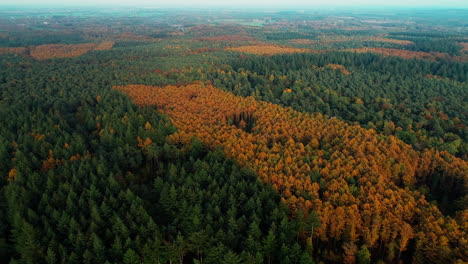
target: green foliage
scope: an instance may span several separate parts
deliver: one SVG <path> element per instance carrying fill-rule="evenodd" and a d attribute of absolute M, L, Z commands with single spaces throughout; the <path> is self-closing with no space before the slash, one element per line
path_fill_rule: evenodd
<path fill-rule="evenodd" d="M 138 255 L 132 249 L 128 249 L 125 254 L 123 258 L 123 263 L 126 264 L 139 264 L 140 262 Z"/>
<path fill-rule="evenodd" d="M 367 264 L 371 263 L 371 255 L 367 247 L 364 246 L 363 245 L 357 253 L 357 263 L 360 264 Z"/>
<path fill-rule="evenodd" d="M 391 38 L 397 39 L 408 40 L 414 42 L 414 44 L 403 48 L 416 51 L 431 52 L 438 52 L 447 53 L 451 55 L 461 55 L 460 51 L 461 47 L 456 43 L 463 35 L 446 33 L 442 32 L 433 31 L 431 32 L 395 32 L 390 34 Z"/>

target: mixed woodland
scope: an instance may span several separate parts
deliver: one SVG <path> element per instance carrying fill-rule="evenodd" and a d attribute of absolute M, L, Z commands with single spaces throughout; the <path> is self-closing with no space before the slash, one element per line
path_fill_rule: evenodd
<path fill-rule="evenodd" d="M 463 263 L 468 261 L 468 40 L 465 11 L 452 11 L 449 21 L 442 10 L 364 14 L 281 11 L 274 13 L 148 9 L 112 10 L 16 10 L 1 9 L 0 18 L 0 263 L 121 263 L 128 264 L 151 263 L 299 263 Z"/>

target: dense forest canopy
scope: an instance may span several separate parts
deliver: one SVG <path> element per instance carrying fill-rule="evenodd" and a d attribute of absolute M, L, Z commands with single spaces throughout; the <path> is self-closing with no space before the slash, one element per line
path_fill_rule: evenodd
<path fill-rule="evenodd" d="M 329 11 L 199 10 L 195 9 L 24 9 L 0 8 L 0 231 L 0 263 L 304 263 L 464 263 L 468 258 L 468 34 L 466 10 L 449 10 Z"/>

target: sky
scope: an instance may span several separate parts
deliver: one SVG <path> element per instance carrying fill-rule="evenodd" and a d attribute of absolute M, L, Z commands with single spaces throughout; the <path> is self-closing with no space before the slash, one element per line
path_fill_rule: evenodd
<path fill-rule="evenodd" d="M 90 6 L 95 5 L 115 5 L 138 6 L 149 6 L 153 7 L 160 6 L 182 6 L 187 7 L 216 6 L 270 7 L 274 6 L 289 7 L 298 6 L 296 7 L 315 6 L 370 6 L 381 7 L 388 6 L 411 7 L 435 7 L 468 8 L 468 0 L 0 0 L 0 5 L 32 5 L 36 6 L 43 5 L 54 5 L 58 6 L 71 5 L 77 5 L 81 6 L 86 5 Z"/>

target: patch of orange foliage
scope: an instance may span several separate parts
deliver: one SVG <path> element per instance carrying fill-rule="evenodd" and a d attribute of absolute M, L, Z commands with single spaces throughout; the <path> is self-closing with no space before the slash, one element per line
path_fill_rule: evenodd
<path fill-rule="evenodd" d="M 40 134 L 32 132 L 31 135 L 31 136 L 35 138 L 35 140 L 39 141 L 44 140 L 45 136 L 45 134 Z"/>
<path fill-rule="evenodd" d="M 35 59 L 42 60 L 54 58 L 58 58 L 75 57 L 80 56 L 88 52 L 94 48 L 96 44 L 90 43 L 83 44 L 72 44 L 68 45 L 58 44 L 49 44 L 32 47 L 30 51 L 30 55 Z"/>
<path fill-rule="evenodd" d="M 93 49 L 96 50 L 111 50 L 113 47 L 115 43 L 114 41 L 105 41 L 100 43 Z"/>
<path fill-rule="evenodd" d="M 80 154 L 76 154 L 76 155 L 71 156 L 69 160 L 71 161 L 75 161 L 83 159 L 82 158 Z"/>
<path fill-rule="evenodd" d="M 426 78 L 431 79 L 436 79 L 443 80 L 444 78 L 445 77 L 429 74 L 428 75 L 427 73 Z"/>
<path fill-rule="evenodd" d="M 329 64 L 325 66 L 328 67 L 334 70 L 340 70 L 343 74 L 348 75 L 351 73 L 342 65 L 336 64 Z"/>
<path fill-rule="evenodd" d="M 62 159 L 56 159 L 54 158 L 54 154 L 52 150 L 49 150 L 49 154 L 47 159 L 42 162 L 42 166 L 41 170 L 45 172 L 46 172 L 64 164 L 66 162 Z"/>
<path fill-rule="evenodd" d="M 111 41 L 105 41 L 98 44 L 91 43 L 79 44 L 48 44 L 36 46 L 28 47 L 0 47 L 0 54 L 16 53 L 17 54 L 24 55 L 28 54 L 28 50 L 30 56 L 36 59 L 41 60 L 53 58 L 58 58 L 75 57 L 80 56 L 92 50 L 111 50 L 115 42 Z"/>
<path fill-rule="evenodd" d="M 139 147 L 144 150 L 148 150 L 146 149 L 153 143 L 151 139 L 147 137 L 146 138 L 145 140 L 141 139 L 138 135 L 137 139 L 138 145 L 137 143 L 138 147 Z"/>
<path fill-rule="evenodd" d="M 168 33 L 168 35 L 173 36 L 183 36 L 186 34 L 183 32 L 177 31 L 179 32 L 172 32 Z"/>
<path fill-rule="evenodd" d="M 468 52 L 468 42 L 459 42 L 458 44 L 462 46 L 461 52 L 466 53 L 464 52 Z"/>
<path fill-rule="evenodd" d="M 17 173 L 17 170 L 14 168 L 10 170 L 8 174 L 8 179 L 9 183 L 10 181 L 14 181 L 16 177 Z"/>
<path fill-rule="evenodd" d="M 414 42 L 406 40 L 402 40 L 394 39 L 379 37 L 373 37 L 369 38 L 363 40 L 365 41 L 368 41 L 381 42 L 397 44 L 402 45 L 409 45 L 414 44 Z"/>
<path fill-rule="evenodd" d="M 235 51 L 237 52 L 254 54 L 259 55 L 265 55 L 286 54 L 295 53 L 314 52 L 318 52 L 317 50 L 307 49 L 296 48 L 276 45 L 268 44 L 258 44 L 256 45 L 251 45 L 235 47 L 227 48 L 227 50 Z"/>
<path fill-rule="evenodd" d="M 10 54 L 10 53 L 22 55 L 26 54 L 27 50 L 27 48 L 23 47 L 0 47 L 0 55 L 3 54 Z"/>
<path fill-rule="evenodd" d="M 466 188 L 468 166 L 466 162 L 445 152 L 426 151 L 419 153 L 393 136 L 382 137 L 373 130 L 367 130 L 355 125 L 350 125 L 335 118 L 306 114 L 266 102 L 257 101 L 252 97 L 243 98 L 201 83 L 188 85 L 159 87 L 140 85 L 117 86 L 113 88 L 124 92 L 139 105 L 154 106 L 169 117 L 179 131 L 169 137 L 175 143 L 189 144 L 193 137 L 197 137 L 210 147 L 222 147 L 226 155 L 237 160 L 239 164 L 252 168 L 263 182 L 271 183 L 281 195 L 284 202 L 293 212 L 316 210 L 321 220 L 321 227 L 315 229 L 314 236 L 324 241 L 340 241 L 347 245 L 357 243 L 373 248 L 395 245 L 397 250 L 405 252 L 408 242 L 417 237 L 417 254 L 438 256 L 440 250 L 458 256 L 459 252 L 451 246 L 462 238 L 468 239 L 467 231 L 451 218 L 443 216 L 436 206 L 426 201 L 424 195 L 414 190 L 415 182 L 424 180 L 436 171 L 442 171 L 447 185 L 451 181 L 453 189 Z M 457 187 L 453 182 L 465 182 Z"/>
<path fill-rule="evenodd" d="M 99 44 L 92 43 L 76 44 L 49 44 L 31 47 L 30 52 L 31 57 L 40 60 L 50 59 L 55 58 L 60 58 L 77 57 L 82 55 L 92 50 L 111 50 L 115 42 L 111 41 L 106 41 Z"/>
<path fill-rule="evenodd" d="M 309 45 L 318 44 L 319 42 L 319 41 L 308 39 L 292 39 L 288 41 L 293 44 L 304 45 Z"/>
<path fill-rule="evenodd" d="M 377 53 L 381 54 L 385 56 L 395 56 L 400 57 L 406 59 L 414 59 L 412 58 L 421 59 L 425 59 L 429 60 L 434 61 L 438 58 L 447 58 L 451 57 L 447 54 L 434 52 L 429 53 L 427 52 L 420 52 L 405 50 L 398 49 L 382 48 L 361 48 L 359 49 L 352 49 L 342 50 L 344 51 L 348 51 L 360 53 L 364 53 L 368 52 Z"/>

